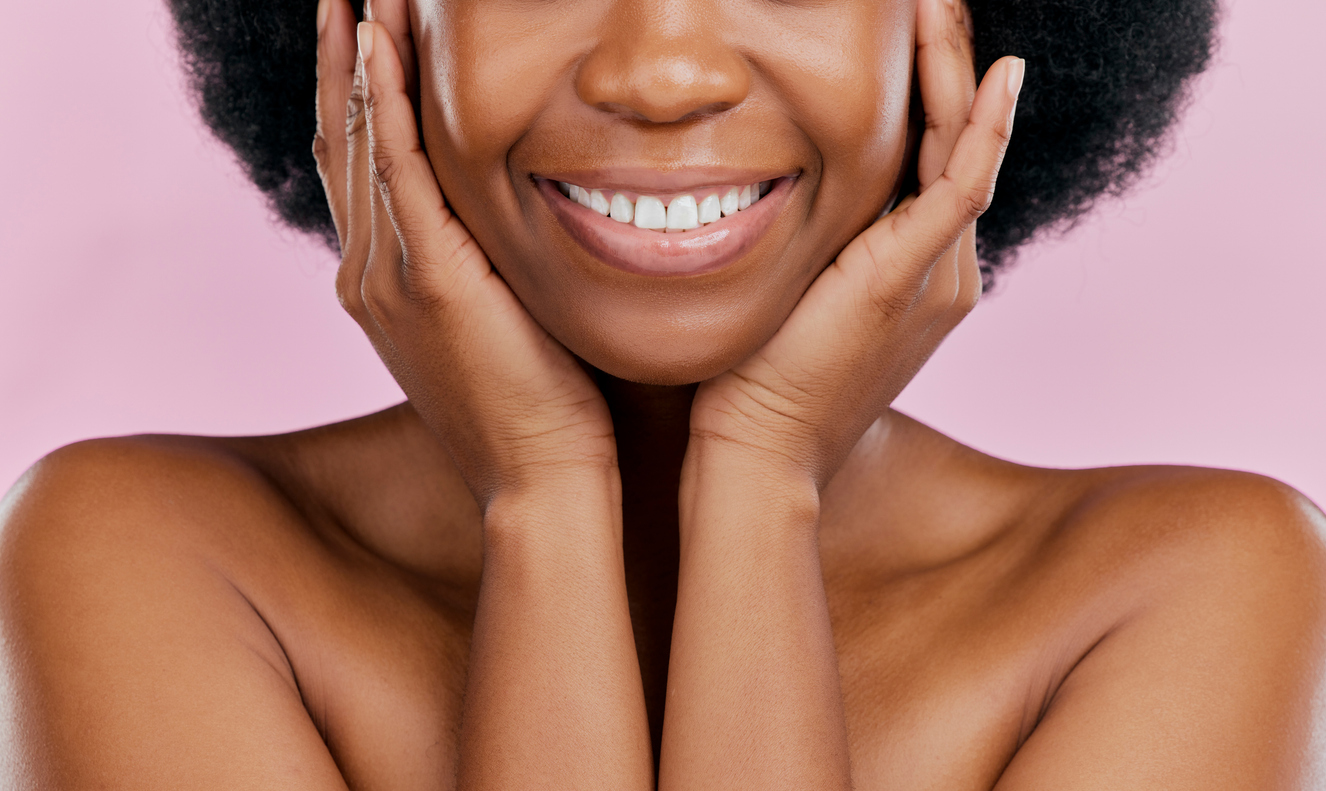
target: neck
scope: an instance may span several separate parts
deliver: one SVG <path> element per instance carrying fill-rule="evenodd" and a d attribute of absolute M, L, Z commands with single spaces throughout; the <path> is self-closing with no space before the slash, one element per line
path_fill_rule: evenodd
<path fill-rule="evenodd" d="M 661 734 L 663 705 L 678 573 L 678 490 L 681 468 L 689 436 L 689 413 L 696 386 L 664 387 L 632 383 L 598 372 L 595 377 L 613 418 L 622 488 L 623 520 L 623 558 L 637 646 L 656 754 Z"/>
<path fill-rule="evenodd" d="M 625 381 L 597 371 L 597 383 L 609 407 L 613 421 L 623 490 L 624 530 L 629 534 L 660 533 L 659 539 L 675 543 L 678 481 L 689 435 L 689 414 L 696 385 L 671 387 L 644 385 Z"/>
<path fill-rule="evenodd" d="M 689 412 L 696 386 L 669 387 L 644 385 L 626 381 L 598 372 L 596 378 L 612 415 L 622 484 L 623 550 L 629 584 L 653 585 L 650 580 L 675 593 L 678 515 L 678 490 L 681 468 L 689 436 Z M 662 594 L 664 589 L 639 592 Z"/>

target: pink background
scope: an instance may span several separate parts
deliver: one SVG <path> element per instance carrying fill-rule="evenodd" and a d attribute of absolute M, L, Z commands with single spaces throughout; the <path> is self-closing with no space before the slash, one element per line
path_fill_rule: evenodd
<path fill-rule="evenodd" d="M 0 131 L 0 490 L 45 452 L 79 438 L 136 432 L 275 433 L 356 415 L 391 404 L 400 393 L 332 294 L 334 260 L 316 243 L 276 227 L 224 149 L 203 132 L 181 90 L 162 0 L 123 0 L 113 3 L 12 3 L 0 56 L 0 96 L 6 117 Z M 1224 46 L 1167 158 L 1150 181 L 1125 203 L 1107 205 L 1067 239 L 1038 246 L 953 336 L 899 401 L 900 408 L 978 448 L 1019 461 L 1060 467 L 1164 461 L 1248 469 L 1276 476 L 1326 503 L 1326 309 L 1326 259 L 1319 242 L 1326 168 L 1322 90 L 1326 5 L 1295 0 L 1240 0 L 1227 13 Z"/>

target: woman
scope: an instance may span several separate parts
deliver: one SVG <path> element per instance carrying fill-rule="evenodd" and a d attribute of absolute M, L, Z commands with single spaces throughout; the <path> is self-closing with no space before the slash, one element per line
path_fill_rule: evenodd
<path fill-rule="evenodd" d="M 1017 104 L 1024 66 L 1016 57 L 995 59 L 977 89 L 964 9 L 944 2 L 726 3 L 620 1 L 384 3 L 360 26 L 346 0 L 324 0 L 318 10 L 318 164 L 343 256 L 337 290 L 411 400 L 384 413 L 299 434 L 248 439 L 144 438 L 83 443 L 49 456 L 21 482 L 5 514 L 3 611 L 23 734 L 22 780 L 35 787 L 574 788 L 1259 788 L 1304 787 L 1323 649 L 1321 514 L 1287 487 L 1252 476 L 1187 469 L 1039 470 L 990 459 L 888 410 L 888 404 L 979 296 L 982 283 L 1039 224 L 1071 213 L 1146 157 L 1196 56 L 1120 93 L 1161 108 L 1099 136 L 1089 158 L 1056 152 L 1073 185 L 1037 203 L 1035 152 L 1010 160 L 1017 201 L 982 230 L 982 274 L 974 222 L 989 203 Z M 307 192 L 287 178 L 289 214 L 307 218 Z M 1145 48 L 1148 25 L 1122 28 L 1129 52 Z M 213 14 L 198 30 L 243 26 Z"/>

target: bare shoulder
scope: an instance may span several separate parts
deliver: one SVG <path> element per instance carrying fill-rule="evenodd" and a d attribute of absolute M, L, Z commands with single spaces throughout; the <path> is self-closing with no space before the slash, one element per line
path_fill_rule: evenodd
<path fill-rule="evenodd" d="M 1155 466 L 1073 472 L 1082 485 L 1052 528 L 1052 540 L 1076 547 L 1096 560 L 1100 580 L 1131 581 L 1149 595 L 1214 586 L 1225 590 L 1224 596 L 1274 596 L 1280 608 L 1298 608 L 1304 617 L 1320 617 L 1326 601 L 1326 516 L 1305 496 L 1284 483 L 1255 474 L 1202 468 Z"/>
<path fill-rule="evenodd" d="M 168 524 L 171 533 L 210 521 L 220 513 L 281 507 L 281 492 L 256 467 L 222 441 L 198 437 L 166 436 L 140 436 L 82 441 L 54 451 L 31 467 L 6 495 L 1 512 L 7 557 L 30 552 L 42 544 L 55 542 L 68 549 L 85 542 L 126 545 L 124 539 L 148 540 Z"/>
<path fill-rule="evenodd" d="M 1139 466 L 1080 471 L 1094 482 L 1084 490 L 1084 503 L 1135 509 L 1157 515 L 1160 519 L 1150 520 L 1156 526 L 1180 516 L 1185 517 L 1171 523 L 1173 527 L 1246 528 L 1255 523 L 1274 533 L 1277 526 L 1299 534 L 1305 529 L 1319 541 L 1323 513 L 1306 496 L 1284 483 L 1262 475 L 1232 470 L 1179 466 Z"/>
<path fill-rule="evenodd" d="M 68 571 L 93 579 L 113 574 L 118 570 L 168 566 L 173 559 L 192 558 L 224 577 L 243 565 L 245 554 L 270 550 L 272 541 L 288 540 L 310 530 L 310 515 L 264 470 L 236 448 L 244 443 L 221 439 L 178 436 L 140 436 L 85 441 L 61 448 L 37 462 L 15 485 L 0 504 L 0 569 L 3 573 L 3 595 L 12 597 Z M 53 586 L 45 594 L 57 597 L 74 589 Z"/>
<path fill-rule="evenodd" d="M 1313 756 L 1321 749 L 1323 670 L 1326 660 L 1326 517 L 1309 499 L 1280 482 L 1247 473 L 1181 467 L 1144 467 L 1049 474 L 1046 480 L 1068 481 L 1077 493 L 1043 534 L 1036 557 L 1057 570 L 1058 589 L 1074 602 L 1080 622 L 1089 624 L 1089 644 L 1048 700 L 1037 727 L 1010 764 L 998 787 L 1004 790 L 1045 786 L 1093 788 L 1315 788 L 1320 778 Z"/>
<path fill-rule="evenodd" d="M 242 438 L 143 436 L 91 440 L 61 448 L 36 463 L 0 502 L 0 552 L 6 563 L 22 563 L 26 558 L 68 562 L 91 552 L 103 560 L 162 550 L 207 555 L 217 570 L 239 578 L 245 568 L 266 564 L 274 552 L 312 562 L 338 552 L 439 578 L 464 576 L 455 570 L 461 557 L 471 566 L 476 552 L 470 523 L 477 519 L 477 509 L 454 467 L 407 407 L 403 406 L 348 421 L 284 435 Z M 288 561 L 279 575 L 291 572 Z"/>
<path fill-rule="evenodd" d="M 288 435 L 238 439 L 159 436 L 96 440 L 62 448 L 35 464 L 0 503 L 0 678 L 11 687 L 0 701 L 11 708 L 0 752 L 0 787 L 79 789 L 274 788 L 345 789 L 342 771 L 394 783 L 418 767 L 368 761 L 405 745 L 444 764 L 450 753 L 427 750 L 454 721 L 480 549 L 471 524 L 477 509 L 453 468 L 406 408 Z"/>
<path fill-rule="evenodd" d="M 1091 791 L 1326 789 L 1320 761 L 1326 756 L 1326 516 L 1306 497 L 1278 481 L 1248 473 L 1168 466 L 1075 470 L 1038 469 L 992 458 L 909 419 L 894 417 L 843 478 L 855 496 L 845 527 L 841 565 L 869 581 L 865 598 L 843 621 L 869 637 L 867 657 L 893 656 L 919 633 L 916 665 L 927 678 L 943 671 L 945 697 L 959 700 L 951 721 L 981 722 L 974 712 L 993 712 L 986 731 L 1009 739 L 1011 753 L 1001 753 L 992 769 L 998 791 L 1051 788 Z M 904 605 L 926 617 L 899 618 Z M 952 657 L 978 657 L 965 665 Z"/>
<path fill-rule="evenodd" d="M 138 788 L 249 786 L 254 778 L 309 781 L 307 787 L 341 787 L 340 778 L 305 710 L 287 657 L 244 589 L 244 557 L 273 552 L 306 530 L 304 516 L 262 472 L 220 441 L 193 438 L 145 437 L 81 442 L 50 454 L 25 474 L 0 504 L 0 612 L 14 741 L 6 750 L 21 757 L 7 780 L 17 786 L 39 788 L 117 788 L 129 780 L 123 769 L 150 759 L 155 776 L 135 778 Z M 240 727 L 240 723 L 281 723 L 280 727 Z"/>

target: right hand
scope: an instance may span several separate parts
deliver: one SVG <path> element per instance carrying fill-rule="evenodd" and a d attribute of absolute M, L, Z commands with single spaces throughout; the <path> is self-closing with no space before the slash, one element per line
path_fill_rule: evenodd
<path fill-rule="evenodd" d="M 343 251 L 336 289 L 343 306 L 361 326 L 418 413 L 442 442 L 485 511 L 497 495 L 616 469 L 616 451 L 610 414 L 600 392 L 573 356 L 534 321 L 496 271 L 461 221 L 449 210 L 419 137 L 401 54 L 413 65 L 404 0 L 372 3 L 358 29 L 348 0 L 322 0 L 318 53 L 318 130 L 313 149 Z"/>

